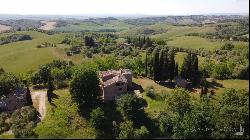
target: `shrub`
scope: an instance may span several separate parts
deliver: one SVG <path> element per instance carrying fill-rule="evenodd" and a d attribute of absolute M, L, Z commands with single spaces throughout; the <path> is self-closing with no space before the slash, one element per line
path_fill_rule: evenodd
<path fill-rule="evenodd" d="M 6 113 L 1 113 L 0 116 L 0 134 L 3 132 L 8 130 L 10 126 L 9 122 L 8 124 L 7 122 L 8 121 L 6 121 L 8 117 Z"/>
<path fill-rule="evenodd" d="M 142 110 L 143 112 L 142 107 L 144 107 L 146 103 L 145 99 L 139 98 L 135 95 L 129 94 L 124 94 L 126 95 L 122 95 L 120 99 L 118 99 L 116 103 L 117 105 L 117 109 L 122 115 L 124 119 L 132 119 L 136 121 L 138 119 L 138 115 L 139 115 Z"/>
<path fill-rule="evenodd" d="M 216 65 L 213 70 L 212 75 L 213 78 L 221 79 L 224 80 L 222 79 L 227 79 L 231 78 L 231 72 L 229 68 L 226 63 L 220 63 Z"/>
<path fill-rule="evenodd" d="M 140 129 L 138 129 L 134 128 L 133 123 L 132 121 L 124 121 L 126 122 L 122 122 L 119 127 L 120 132 L 118 138 L 121 139 L 138 139 L 147 138 L 148 134 L 149 136 L 149 132 L 148 130 L 145 126 L 141 126 Z"/>
<path fill-rule="evenodd" d="M 92 125 L 93 126 L 98 129 L 101 129 L 104 122 L 105 121 L 104 112 L 101 108 L 97 107 L 99 108 L 97 108 L 93 110 L 92 111 L 90 114 L 90 122 Z"/>
<path fill-rule="evenodd" d="M 13 42 L 21 41 L 26 40 L 31 40 L 32 38 L 28 35 L 18 34 L 15 34 L 5 37 L 0 38 L 0 45 L 7 44 Z"/>
<path fill-rule="evenodd" d="M 25 138 L 36 137 L 36 135 L 33 131 L 32 129 L 35 127 L 38 120 L 38 114 L 39 114 L 34 107 L 27 106 L 15 111 L 11 116 L 10 120 L 11 124 L 11 129 L 13 132 L 16 138 Z"/>
<path fill-rule="evenodd" d="M 93 63 L 89 63 L 80 66 L 75 69 L 72 79 L 70 83 L 70 92 L 72 96 L 72 98 L 79 106 L 79 111 L 84 111 L 84 109 L 82 108 L 89 109 L 90 109 L 96 105 L 100 98 L 99 89 L 99 79 L 97 73 L 97 69 L 96 65 L 92 64 Z"/>
<path fill-rule="evenodd" d="M 155 92 L 153 88 L 154 87 L 147 87 L 146 92 L 146 96 L 147 96 L 153 99 L 155 98 Z"/>
<path fill-rule="evenodd" d="M 0 75 L 0 97 L 4 95 L 6 96 L 7 95 L 13 90 L 23 87 L 23 85 L 21 81 L 21 78 L 13 74 L 9 73 L 4 73 Z"/>

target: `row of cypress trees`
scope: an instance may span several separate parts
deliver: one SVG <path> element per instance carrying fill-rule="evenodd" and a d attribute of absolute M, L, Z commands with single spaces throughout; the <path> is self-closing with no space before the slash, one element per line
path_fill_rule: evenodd
<path fill-rule="evenodd" d="M 153 45 L 153 41 L 148 37 L 142 36 L 144 37 L 138 36 L 140 37 L 128 37 L 126 38 L 128 43 L 130 43 L 128 44 L 132 43 L 136 46 L 140 47 L 141 48 L 148 48 L 152 46 Z"/>
<path fill-rule="evenodd" d="M 148 75 L 148 68 L 150 72 L 149 74 L 152 78 L 153 76 L 154 81 L 162 81 L 171 80 L 171 82 L 174 78 L 174 77 L 178 75 L 178 65 L 179 64 L 175 63 L 175 51 L 174 49 L 170 49 L 167 47 L 156 47 L 153 51 L 151 55 L 150 54 L 148 59 L 148 51 L 146 54 L 146 75 Z M 148 60 L 149 59 L 151 60 Z"/>
<path fill-rule="evenodd" d="M 187 56 L 184 59 L 183 65 L 182 66 L 180 76 L 181 74 L 182 78 L 188 79 L 194 84 L 196 84 L 198 82 L 200 75 L 198 69 L 198 58 L 196 54 L 192 53 L 189 52 Z"/>
<path fill-rule="evenodd" d="M 145 68 L 146 76 L 152 77 L 155 81 L 165 81 L 170 80 L 171 82 L 174 78 L 174 77 L 179 75 L 179 69 L 178 65 L 175 60 L 175 56 L 176 52 L 175 49 L 166 47 L 162 47 L 156 47 L 153 51 L 152 53 L 151 53 L 147 51 L 146 53 L 146 57 Z M 193 84 L 197 82 L 199 77 L 198 64 L 198 58 L 196 54 L 189 52 L 187 56 L 184 59 L 183 65 L 181 67 L 180 75 L 182 78 L 190 80 Z"/>

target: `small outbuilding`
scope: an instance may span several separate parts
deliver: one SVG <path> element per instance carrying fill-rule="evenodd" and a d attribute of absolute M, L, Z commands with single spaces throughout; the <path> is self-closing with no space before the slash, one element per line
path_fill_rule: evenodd
<path fill-rule="evenodd" d="M 188 84 L 187 80 L 183 78 L 180 76 L 176 76 L 175 79 L 176 86 L 175 84 L 176 87 L 186 88 Z"/>

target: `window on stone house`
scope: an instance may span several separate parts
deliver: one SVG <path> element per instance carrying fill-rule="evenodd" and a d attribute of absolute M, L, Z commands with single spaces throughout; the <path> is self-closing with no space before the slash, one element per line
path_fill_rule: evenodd
<path fill-rule="evenodd" d="M 121 91 L 123 89 L 121 87 L 117 89 Z"/>

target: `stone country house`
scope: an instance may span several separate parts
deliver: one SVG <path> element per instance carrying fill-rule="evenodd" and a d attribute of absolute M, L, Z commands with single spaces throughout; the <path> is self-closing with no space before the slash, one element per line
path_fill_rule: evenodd
<path fill-rule="evenodd" d="M 113 70 L 103 71 L 99 72 L 100 79 L 101 83 L 101 91 L 102 97 L 104 101 L 111 101 L 115 99 L 117 97 L 128 92 L 128 89 L 132 87 L 132 71 L 128 69 L 121 69 L 119 70 Z"/>
<path fill-rule="evenodd" d="M 19 109 L 26 105 L 27 103 L 26 94 L 27 96 L 27 90 L 25 87 L 24 89 L 20 89 L 12 91 L 5 99 L 1 99 L 0 102 L 0 112 L 6 112 L 10 113 L 17 109 Z"/>

